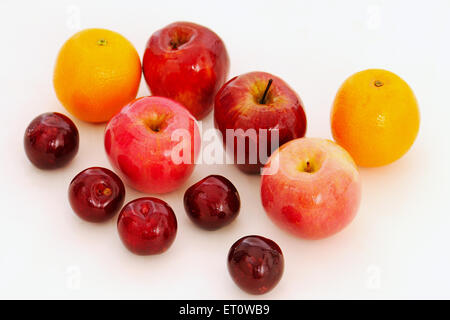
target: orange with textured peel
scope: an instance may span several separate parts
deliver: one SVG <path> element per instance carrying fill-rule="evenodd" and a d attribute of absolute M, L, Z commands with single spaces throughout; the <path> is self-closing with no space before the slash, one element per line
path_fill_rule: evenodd
<path fill-rule="evenodd" d="M 333 136 L 337 143 L 348 151 L 359 166 L 370 167 L 382 166 L 393 162 L 403 156 L 410 148 L 414 142 L 419 131 L 420 117 L 418 103 L 412 90 L 406 82 L 394 73 L 379 69 L 369 69 L 355 74 L 348 78 L 339 89 L 333 104 L 331 115 L 331 126 Z"/>
<path fill-rule="evenodd" d="M 58 55 L 54 71 L 54 86 L 57 97 L 67 110 L 79 119 L 90 122 L 106 122 L 125 105 L 136 97 L 141 79 L 141 65 L 139 56 L 132 44 L 121 35 L 115 32 L 103 29 L 87 29 L 77 33 L 65 42 Z"/>

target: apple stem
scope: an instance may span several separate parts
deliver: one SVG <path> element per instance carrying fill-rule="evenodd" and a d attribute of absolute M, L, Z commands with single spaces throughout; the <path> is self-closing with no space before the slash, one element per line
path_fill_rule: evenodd
<path fill-rule="evenodd" d="M 169 44 L 170 45 L 172 50 L 176 50 L 178 49 L 178 45 L 177 42 L 176 42 L 172 40 L 171 40 Z"/>
<path fill-rule="evenodd" d="M 265 102 L 266 96 L 268 92 L 273 81 L 273 79 L 269 79 L 268 83 L 262 97 L 260 101 L 260 104 L 265 104 Z"/>
<path fill-rule="evenodd" d="M 310 161 L 307 161 L 306 164 L 305 172 L 311 173 L 312 171 L 312 169 Z"/>

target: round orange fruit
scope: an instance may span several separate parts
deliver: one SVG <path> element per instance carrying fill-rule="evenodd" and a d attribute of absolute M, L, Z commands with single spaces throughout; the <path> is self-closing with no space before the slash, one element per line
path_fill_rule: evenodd
<path fill-rule="evenodd" d="M 65 42 L 58 55 L 55 66 L 53 82 L 57 97 L 67 110 L 76 117 L 87 122 L 106 122 L 125 105 L 136 97 L 141 79 L 141 65 L 139 56 L 132 44 L 120 34 L 109 30 L 101 29 L 87 29 L 77 33 Z"/>
<path fill-rule="evenodd" d="M 392 72 L 379 69 L 369 69 L 350 76 L 342 85 L 338 91 L 334 101 L 331 116 L 331 126 L 333 136 L 337 143 L 348 151 L 359 166 L 368 167 L 382 166 L 393 162 L 403 156 L 410 148 L 414 142 L 419 130 L 420 118 L 418 103 L 412 90 L 404 80 Z"/>

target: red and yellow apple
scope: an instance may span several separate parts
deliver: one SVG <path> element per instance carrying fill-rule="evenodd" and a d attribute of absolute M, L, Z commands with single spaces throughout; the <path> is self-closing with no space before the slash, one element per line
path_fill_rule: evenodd
<path fill-rule="evenodd" d="M 195 161 L 200 149 L 200 135 L 198 126 L 194 117 L 180 104 L 168 98 L 151 96 L 137 99 L 126 106 L 110 120 L 106 128 L 104 142 L 106 152 L 112 165 L 120 174 L 126 183 L 137 190 L 146 193 L 164 193 L 172 191 L 180 187 L 193 171 L 195 165 Z"/>
<path fill-rule="evenodd" d="M 225 45 L 218 35 L 206 27 L 187 22 L 175 22 L 155 32 L 150 38 L 147 44 L 143 59 L 143 71 L 145 79 L 153 95 L 163 96 L 176 100 L 186 107 L 197 119 L 203 119 L 212 109 L 215 95 L 226 80 L 229 69 L 229 57 Z"/>
<path fill-rule="evenodd" d="M 315 138 L 300 138 L 289 142 L 273 153 L 263 171 L 261 186 L 261 196 L 263 206 L 268 215 L 275 224 L 299 237 L 307 239 L 321 239 L 332 235 L 340 231 L 352 221 L 356 214 L 359 206 L 361 195 L 361 180 L 357 167 L 349 154 L 341 147 L 330 140 Z"/>
<path fill-rule="evenodd" d="M 294 90 L 281 79 L 271 74 L 263 72 L 251 72 L 233 78 L 226 83 L 216 95 L 214 109 L 215 126 L 221 133 L 225 149 L 233 158 L 239 169 L 247 173 L 258 173 L 272 152 L 285 143 L 293 139 L 305 136 L 307 122 L 302 101 Z"/>

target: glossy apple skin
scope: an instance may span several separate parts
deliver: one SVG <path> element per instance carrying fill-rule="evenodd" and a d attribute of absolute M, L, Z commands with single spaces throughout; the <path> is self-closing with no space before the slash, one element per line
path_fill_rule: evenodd
<path fill-rule="evenodd" d="M 100 167 L 91 167 L 82 171 L 74 177 L 69 186 L 69 202 L 74 212 L 82 219 L 91 222 L 102 222 L 111 218 L 119 211 L 123 204 L 125 197 L 125 188 L 123 182 L 115 173 L 108 169 Z"/>
<path fill-rule="evenodd" d="M 240 170 L 247 173 L 259 173 L 266 159 L 256 158 L 257 162 L 251 160 L 250 151 L 255 149 L 258 156 L 260 148 L 259 129 L 279 130 L 279 146 L 293 139 L 303 137 L 306 132 L 307 122 L 302 101 L 293 89 L 280 78 L 265 72 L 252 72 L 235 77 L 227 82 L 216 95 L 214 109 L 214 115 L 215 127 L 222 133 L 224 148 L 226 144 L 226 130 L 231 129 L 235 130 L 242 129 L 244 132 L 249 129 L 255 129 L 257 140 L 248 139 L 245 148 L 245 161 L 239 161 L 238 154 L 238 139 L 235 137 L 234 149 L 228 150 Z M 271 135 L 267 134 L 266 144 L 267 158 L 278 146 L 272 147 Z M 260 100 L 270 79 L 274 79 L 269 89 L 265 104 L 259 104 Z"/>
<path fill-rule="evenodd" d="M 284 258 L 280 247 L 272 240 L 259 236 L 252 235 L 244 237 L 235 242 L 229 250 L 227 262 L 229 273 L 236 284 L 243 290 L 252 294 L 263 294 L 274 288 L 279 282 L 282 276 L 284 269 Z"/>
<path fill-rule="evenodd" d="M 148 41 L 143 59 L 143 73 L 149 88 L 153 95 L 168 97 L 181 103 L 198 119 L 205 117 L 212 109 L 215 95 L 226 80 L 229 70 L 229 57 L 223 41 L 212 31 L 202 26 L 187 22 L 175 22 L 154 33 Z M 174 43 L 178 44 L 174 49 Z"/>
<path fill-rule="evenodd" d="M 78 151 L 79 145 L 79 135 L 78 130 L 74 123 L 66 116 L 60 113 L 54 112 L 50 112 L 39 115 L 28 125 L 24 135 L 24 146 L 27 157 L 35 166 L 41 169 L 53 169 L 61 167 L 67 164 L 74 158 Z"/>
<path fill-rule="evenodd" d="M 328 237 L 340 231 L 352 221 L 356 214 L 359 206 L 361 195 L 361 180 L 357 167 L 349 154 L 342 148 L 330 140 L 315 138 L 301 138 L 289 142 L 273 153 L 264 169 L 261 184 L 261 197 L 263 206 L 268 215 L 275 224 L 299 237 L 307 239 L 319 239 Z M 305 172 L 305 165 L 309 161 L 314 172 Z"/>
<path fill-rule="evenodd" d="M 187 214 L 192 221 L 201 228 L 208 230 L 215 230 L 223 227 L 231 223 L 238 216 L 240 208 L 240 199 L 238 191 L 232 183 L 224 177 L 219 175 L 210 175 L 188 188 L 184 195 L 184 206 Z"/>
<path fill-rule="evenodd" d="M 180 187 L 191 174 L 195 165 L 195 161 L 200 149 L 200 136 L 198 126 L 195 119 L 185 108 L 175 101 L 166 98 L 153 96 L 136 99 L 126 106 L 115 116 L 111 119 L 106 128 L 104 141 L 105 149 L 111 164 L 128 185 L 139 191 L 146 193 L 167 193 Z M 186 139 L 182 139 L 188 144 L 186 148 L 190 153 L 185 162 L 177 163 L 171 155 L 178 149 L 181 140 L 171 138 L 181 130 L 187 134 Z M 153 125 L 157 127 L 157 131 L 152 130 Z"/>
<path fill-rule="evenodd" d="M 175 239 L 177 231 L 177 222 L 175 214 L 169 205 L 162 200 L 151 197 L 145 197 L 143 198 L 135 199 L 124 206 L 120 213 L 117 224 L 118 231 L 123 244 L 132 252 L 138 255 L 151 255 L 163 253 L 170 247 Z"/>

